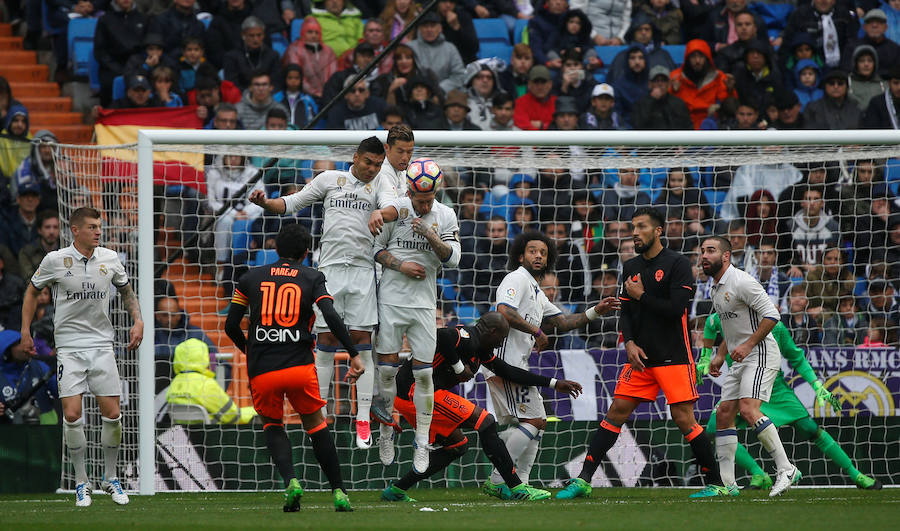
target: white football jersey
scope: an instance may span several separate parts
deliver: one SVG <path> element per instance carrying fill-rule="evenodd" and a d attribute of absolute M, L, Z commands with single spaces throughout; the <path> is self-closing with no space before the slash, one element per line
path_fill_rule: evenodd
<path fill-rule="evenodd" d="M 116 252 L 103 247 L 97 247 L 90 258 L 85 258 L 73 245 L 46 254 L 30 281 L 39 290 L 50 285 L 55 305 L 54 334 L 57 352 L 64 353 L 95 349 L 112 348 L 114 339 L 114 329 L 109 317 L 110 303 L 115 294 L 113 289 L 125 286 L 129 281 L 126 271 Z"/>
<path fill-rule="evenodd" d="M 398 197 L 406 197 L 408 187 L 405 170 L 396 170 L 389 161 L 386 156 L 378 175 L 381 176 L 394 187 L 397 193 Z"/>
<path fill-rule="evenodd" d="M 495 306 L 505 305 L 515 309 L 522 318 L 530 324 L 539 327 L 544 319 L 562 313 L 546 296 L 535 279 L 523 266 L 507 274 L 501 282 L 497 289 L 495 301 Z M 528 333 L 510 328 L 509 335 L 500 347 L 495 350 L 495 354 L 509 364 L 520 368 L 527 369 L 530 355 L 534 345 L 534 337 Z"/>
<path fill-rule="evenodd" d="M 780 320 L 779 312 L 763 287 L 755 278 L 734 266 L 730 265 L 718 282 L 712 286 L 712 300 L 716 312 L 720 317 L 723 337 L 730 350 L 750 339 L 764 318 L 770 318 L 776 321 Z M 770 332 L 750 353 L 741 363 L 748 365 L 758 365 L 763 367 L 780 368 L 781 355 L 775 338 Z"/>
<path fill-rule="evenodd" d="M 398 200 L 396 206 L 399 216 L 395 222 L 387 224 L 376 239 L 376 250 L 385 249 L 400 261 L 411 261 L 422 265 L 426 272 L 425 279 L 419 280 L 411 279 L 402 273 L 388 268 L 384 269 L 378 291 L 379 303 L 414 308 L 436 309 L 436 277 L 439 266 L 457 267 L 461 254 L 458 222 L 455 212 L 450 208 L 435 200 L 431 211 L 420 219 L 434 229 L 443 241 L 451 246 L 451 254 L 446 261 L 442 262 L 425 237 L 417 234 L 413 231 L 412 222 L 417 216 L 408 196 Z"/>
<path fill-rule="evenodd" d="M 295 212 L 321 201 L 324 208 L 322 237 L 318 265 L 323 266 L 338 264 L 372 267 L 373 263 L 372 249 L 374 238 L 367 227 L 371 211 L 393 205 L 398 198 L 391 184 L 378 175 L 368 183 L 364 183 L 352 175 L 352 166 L 349 172 L 331 170 L 321 173 L 298 192 L 284 197 L 286 213 Z"/>

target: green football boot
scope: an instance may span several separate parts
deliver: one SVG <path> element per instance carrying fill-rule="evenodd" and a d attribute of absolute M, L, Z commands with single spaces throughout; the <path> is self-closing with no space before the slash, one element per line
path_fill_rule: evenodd
<path fill-rule="evenodd" d="M 489 478 L 482 486 L 482 492 L 487 495 L 498 498 L 502 500 L 509 500 L 512 496 L 511 491 L 505 483 L 492 483 Z"/>
<path fill-rule="evenodd" d="M 878 480 L 870 477 L 864 474 L 860 473 L 855 479 L 854 477 L 854 482 L 858 488 L 868 490 L 881 490 L 883 487 L 882 483 Z"/>
<path fill-rule="evenodd" d="M 769 475 L 764 473 L 765 474 L 754 474 L 751 478 L 751 480 L 748 486 L 749 490 L 767 490 L 772 488 L 773 481 Z"/>
<path fill-rule="evenodd" d="M 568 483 L 564 489 L 557 493 L 556 499 L 572 499 L 580 497 L 585 497 L 587 498 L 591 496 L 592 488 L 588 482 L 580 478 L 576 478 L 570 479 Z"/>
<path fill-rule="evenodd" d="M 300 504 L 303 494 L 303 490 L 300 485 L 298 480 L 295 478 L 290 480 L 288 487 L 285 489 L 283 509 L 284 512 L 296 512 L 300 510 Z"/>
<path fill-rule="evenodd" d="M 740 491 L 736 485 L 732 485 L 728 487 L 713 485 L 709 485 L 698 492 L 693 493 L 688 497 L 696 499 L 698 498 L 719 497 L 734 497 L 739 496 Z"/>
<path fill-rule="evenodd" d="M 336 512 L 353 512 L 353 508 L 350 504 L 349 498 L 346 492 L 341 489 L 334 490 L 334 504 Z"/>
<path fill-rule="evenodd" d="M 543 500 L 547 499 L 551 497 L 551 492 L 544 490 L 535 488 L 523 483 L 509 490 L 511 491 L 511 499 L 532 501 Z"/>
<path fill-rule="evenodd" d="M 416 500 L 408 496 L 406 491 L 394 485 L 390 485 L 381 492 L 381 499 L 385 501 L 396 502 L 415 502 Z"/>

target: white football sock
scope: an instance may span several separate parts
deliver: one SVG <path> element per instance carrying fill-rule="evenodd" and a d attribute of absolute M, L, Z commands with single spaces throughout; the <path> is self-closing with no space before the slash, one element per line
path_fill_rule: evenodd
<path fill-rule="evenodd" d="M 389 413 L 393 411 L 394 399 L 396 396 L 396 376 L 399 369 L 399 364 L 379 361 L 377 366 L 379 387 L 378 392 L 380 397 L 384 402 L 384 406 Z"/>
<path fill-rule="evenodd" d="M 122 418 L 121 413 L 117 418 L 113 419 L 102 417 L 101 440 L 104 464 L 104 478 L 108 480 L 117 477 L 117 459 L 122 438 L 122 425 L 121 420 Z"/>
<path fill-rule="evenodd" d="M 72 422 L 64 420 L 63 425 L 64 438 L 69 456 L 73 465 L 75 475 L 76 483 L 84 483 L 88 481 L 85 464 L 86 440 L 82 418 Z"/>
<path fill-rule="evenodd" d="M 535 438 L 530 441 L 520 456 L 516 465 L 516 472 L 522 482 L 528 485 L 531 470 L 538 454 L 540 443 L 544 430 L 539 430 Z"/>
<path fill-rule="evenodd" d="M 431 365 L 427 365 L 419 366 L 413 365 L 413 373 L 415 381 L 415 385 L 413 393 L 413 400 L 416 410 L 416 440 L 418 444 L 428 444 L 430 439 L 429 435 L 432 418 L 434 403 L 434 395 L 433 372 Z"/>
<path fill-rule="evenodd" d="M 763 416 L 754 425 L 758 438 L 766 450 L 773 458 L 779 471 L 786 470 L 790 470 L 793 466 L 789 460 L 785 451 L 777 429 L 768 417 Z"/>
<path fill-rule="evenodd" d="M 716 452 L 723 486 L 728 487 L 736 484 L 734 468 L 735 457 L 738 441 L 735 428 L 731 428 L 716 431 Z"/>
<path fill-rule="evenodd" d="M 323 416 L 327 416 L 327 404 L 329 396 L 330 385 L 333 379 L 334 369 L 334 356 L 336 351 L 335 347 L 329 346 L 317 345 L 316 352 L 315 363 L 320 395 L 320 397 L 327 403 L 322 409 Z"/>
<path fill-rule="evenodd" d="M 528 423 L 521 423 L 511 426 L 505 431 L 510 433 L 506 439 L 506 447 L 514 464 L 518 465 L 519 459 L 529 444 L 538 434 L 538 428 Z M 495 468 L 491 474 L 491 483 L 505 483 L 502 477 Z"/>
<path fill-rule="evenodd" d="M 361 421 L 369 421 L 375 378 L 375 371 L 372 348 L 371 344 L 360 344 L 356 346 L 366 371 L 357 379 L 356 384 L 357 411 L 356 420 Z"/>

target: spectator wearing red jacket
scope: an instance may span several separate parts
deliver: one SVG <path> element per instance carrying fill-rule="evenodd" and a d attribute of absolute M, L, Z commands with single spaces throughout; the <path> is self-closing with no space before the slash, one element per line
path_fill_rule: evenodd
<path fill-rule="evenodd" d="M 338 62 L 334 52 L 330 47 L 322 43 L 322 27 L 315 17 L 306 17 L 301 27 L 300 38 L 290 44 L 283 57 L 283 65 L 295 64 L 301 67 L 303 75 L 303 92 L 309 94 L 318 99 L 322 97 L 323 88 L 326 82 L 338 69 Z"/>
<path fill-rule="evenodd" d="M 686 46 L 683 65 L 671 73 L 670 93 L 682 99 L 688 107 L 694 127 L 698 129 L 705 118 L 715 112 L 722 101 L 729 97 L 736 97 L 736 93 L 733 87 L 734 81 L 728 79 L 726 74 L 716 68 L 713 61 L 709 46 L 706 42 L 700 39 L 695 39 L 688 42 Z"/>
<path fill-rule="evenodd" d="M 556 96 L 550 94 L 552 87 L 550 70 L 545 65 L 536 65 L 529 71 L 527 87 L 527 92 L 516 100 L 514 115 L 514 124 L 522 130 L 545 130 L 552 123 L 555 110 Z"/>

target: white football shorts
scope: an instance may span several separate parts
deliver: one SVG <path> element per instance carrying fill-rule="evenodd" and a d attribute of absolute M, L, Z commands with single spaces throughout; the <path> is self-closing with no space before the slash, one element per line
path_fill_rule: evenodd
<path fill-rule="evenodd" d="M 344 265 L 331 265 L 333 266 L 320 267 L 319 271 L 325 275 L 327 292 L 333 297 L 335 309 L 342 318 L 348 329 L 369 332 L 373 331 L 378 320 L 375 273 L 373 268 Z M 317 305 L 313 305 L 316 317 L 315 326 L 316 333 L 330 331 Z"/>
<path fill-rule="evenodd" d="M 746 365 L 742 363 L 734 363 L 729 367 L 722 386 L 721 401 L 749 398 L 759 399 L 764 402 L 768 402 L 771 396 L 774 382 L 780 369 L 753 365 Z"/>
<path fill-rule="evenodd" d="M 436 346 L 436 331 L 435 310 L 431 309 L 401 307 L 385 304 L 378 304 L 379 327 L 376 344 L 376 351 L 380 354 L 393 354 L 401 351 L 403 344 L 403 335 L 405 332 L 414 360 L 429 363 L 433 362 Z"/>
<path fill-rule="evenodd" d="M 487 380 L 489 390 L 497 421 L 502 425 L 506 425 L 516 423 L 516 419 L 546 418 L 543 400 L 538 388 L 534 386 L 522 386 L 502 379 L 498 377 L 494 377 Z"/>
<path fill-rule="evenodd" d="M 121 396 L 122 388 L 114 353 L 112 349 L 97 349 L 57 354 L 57 378 L 60 397 L 82 395 L 89 391 L 96 396 Z"/>

